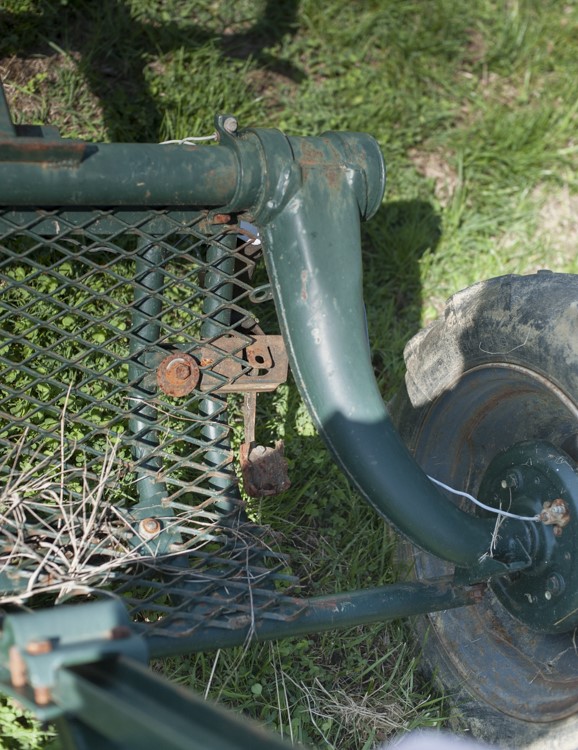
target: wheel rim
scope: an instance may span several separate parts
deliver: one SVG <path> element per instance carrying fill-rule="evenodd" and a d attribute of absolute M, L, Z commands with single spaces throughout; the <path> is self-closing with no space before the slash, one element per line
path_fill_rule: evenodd
<path fill-rule="evenodd" d="M 493 364 L 477 367 L 467 372 L 431 406 L 421 420 L 415 443 L 416 459 L 428 474 L 454 487 L 477 494 L 486 470 L 496 455 L 517 443 L 528 440 L 546 440 L 558 447 L 571 445 L 578 430 L 578 407 L 550 379 L 517 365 Z M 489 590 L 479 606 L 432 615 L 428 618 L 434 628 L 433 636 L 443 650 L 445 658 L 469 690 L 495 709 L 526 722 L 552 722 L 572 715 L 578 708 L 578 650 L 572 633 L 549 635 L 537 633 L 515 620 Z M 415 557 L 415 573 L 420 579 L 449 574 L 449 564 L 418 551 Z M 473 512 L 472 506 L 464 505 L 464 509 Z"/>

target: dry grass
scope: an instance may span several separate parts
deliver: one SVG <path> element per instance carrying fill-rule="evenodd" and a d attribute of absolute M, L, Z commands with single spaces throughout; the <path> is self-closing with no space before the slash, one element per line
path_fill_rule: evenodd
<path fill-rule="evenodd" d="M 387 684 L 370 692 L 353 691 L 350 686 L 328 690 L 317 677 L 310 686 L 302 683 L 298 685 L 306 701 L 311 719 L 323 736 L 323 725 L 331 724 L 333 735 L 338 730 L 343 736 L 359 738 L 359 748 L 369 736 L 379 743 L 386 741 L 394 735 L 408 731 L 431 704 L 431 697 L 425 697 L 416 703 L 415 696 L 406 695 Z M 282 674 L 283 682 L 292 682 L 290 675 Z M 333 744 L 327 739 L 328 746 Z"/>
<path fill-rule="evenodd" d="M 125 572 L 133 565 L 158 567 L 162 562 L 187 553 L 207 543 L 211 532 L 217 528 L 220 516 L 207 508 L 211 501 L 177 514 L 168 513 L 165 517 L 156 516 L 164 532 L 174 527 L 188 527 L 192 532 L 188 541 L 174 546 L 179 548 L 158 554 L 154 534 L 147 538 L 138 534 L 134 516 L 125 508 L 111 503 L 110 490 L 119 482 L 123 467 L 117 456 L 120 442 L 111 443 L 103 456 L 97 481 L 91 480 L 86 469 L 82 473 L 82 491 L 71 489 L 71 469 L 67 469 L 68 457 L 62 448 L 60 456 L 46 455 L 39 449 L 27 462 L 32 468 L 20 470 L 20 460 L 29 438 L 27 430 L 0 465 L 0 470 L 5 476 L 0 492 L 0 572 L 15 580 L 15 591 L 0 596 L 0 605 L 21 604 L 41 594 L 55 595 L 57 603 L 73 596 L 93 594 L 107 588 L 114 581 L 116 572 Z M 61 429 L 63 433 L 67 414 L 64 409 Z"/>

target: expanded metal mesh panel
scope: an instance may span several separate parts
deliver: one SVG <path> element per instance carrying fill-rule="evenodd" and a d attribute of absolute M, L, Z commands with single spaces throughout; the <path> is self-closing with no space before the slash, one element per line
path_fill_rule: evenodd
<path fill-rule="evenodd" d="M 49 596 L 54 600 L 105 589 L 123 596 L 138 620 L 187 631 L 214 618 L 224 627 L 232 627 L 229 615 L 250 612 L 274 615 L 292 583 L 282 556 L 272 553 L 261 531 L 245 520 L 241 511 L 233 446 L 239 439 L 231 427 L 239 423 L 239 391 L 258 389 L 274 365 L 254 353 L 267 348 L 258 322 L 268 290 L 253 287 L 260 248 L 226 216 L 210 220 L 205 212 L 82 210 L 0 211 L 0 578 L 1 604 Z"/>

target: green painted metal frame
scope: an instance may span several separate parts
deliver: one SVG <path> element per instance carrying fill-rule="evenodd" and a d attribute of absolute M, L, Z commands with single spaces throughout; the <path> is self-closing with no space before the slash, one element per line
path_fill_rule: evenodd
<path fill-rule="evenodd" d="M 289 750 L 291 745 L 275 735 L 248 721 L 162 679 L 137 661 L 122 657 L 117 659 L 61 670 L 58 675 L 57 692 L 60 700 L 74 715 L 74 719 L 61 719 L 56 723 L 64 750 L 94 750 L 98 748 L 136 750 L 205 750 L 212 748 L 223 750 L 237 750 L 243 748 L 254 750 Z"/>
<path fill-rule="evenodd" d="M 385 187 L 385 166 L 377 142 L 369 135 L 328 133 L 316 138 L 287 137 L 279 131 L 224 127 L 235 119 L 224 114 L 215 119 L 220 146 L 200 148 L 192 146 L 137 144 L 90 144 L 71 142 L 79 153 L 76 159 L 66 155 L 59 141 L 23 136 L 5 137 L 0 146 L 4 178 L 0 186 L 0 206 L 124 206 L 217 207 L 220 213 L 238 212 L 260 228 L 266 252 L 265 257 L 294 376 L 320 430 L 346 473 L 364 496 L 381 514 L 419 546 L 458 565 L 479 567 L 479 560 L 489 549 L 494 524 L 461 511 L 427 479 L 398 436 L 379 393 L 371 365 L 363 304 L 359 221 L 371 218 L 381 203 Z M 525 565 L 505 542 L 495 550 L 493 559 L 486 557 L 477 577 L 507 571 L 512 564 Z M 521 522 L 510 533 L 525 537 L 528 532 Z"/>
<path fill-rule="evenodd" d="M 425 477 L 399 438 L 378 390 L 371 366 L 362 295 L 360 221 L 371 218 L 380 206 L 385 186 L 385 166 L 377 143 L 369 135 L 328 133 L 316 138 L 287 137 L 276 130 L 237 129 L 235 119 L 224 114 L 215 120 L 220 145 L 200 148 L 180 145 L 90 144 L 59 139 L 43 130 L 13 126 L 2 93 L 0 97 L 0 159 L 4 178 L 0 184 L 0 204 L 24 211 L 30 206 L 89 207 L 161 207 L 190 212 L 192 207 L 214 208 L 214 212 L 239 214 L 260 228 L 276 306 L 296 382 L 321 431 L 343 469 L 370 504 L 417 545 L 463 568 L 464 586 L 448 583 L 406 584 L 307 600 L 302 615 L 284 624 L 247 621 L 235 630 L 205 628 L 190 638 L 150 638 L 145 644 L 122 619 L 107 629 L 114 637 L 91 637 L 92 625 L 118 616 L 104 607 L 97 617 L 92 604 L 34 614 L 6 619 L 3 644 L 4 676 L 20 666 L 24 682 L 15 692 L 38 707 L 36 690 L 49 688 L 54 712 L 39 710 L 48 719 L 67 711 L 77 718 L 67 722 L 64 734 L 82 747 L 128 747 L 138 735 L 141 747 L 152 746 L 150 738 L 163 727 L 163 747 L 190 747 L 191 727 L 215 722 L 205 704 L 192 703 L 144 674 L 131 657 L 156 656 L 242 644 L 246 638 L 269 639 L 389 619 L 474 603 L 480 591 L 467 584 L 528 566 L 529 560 L 511 540 L 527 540 L 530 531 L 522 521 L 510 523 L 492 557 L 487 556 L 495 522 L 463 513 Z M 232 720 L 223 723 L 224 736 L 214 728 L 198 747 L 263 747 Z M 140 734 L 127 734 L 128 714 L 136 728 L 152 699 L 165 706 Z M 162 487 L 146 481 L 142 489 L 143 514 L 162 494 Z M 66 648 L 66 633 L 86 625 L 88 635 Z M 152 297 L 143 311 L 144 336 L 156 337 L 147 327 L 155 305 Z M 30 642 L 51 642 L 47 653 L 30 654 Z M 158 281 L 146 263 L 141 272 L 153 290 Z M 166 722 L 174 727 L 174 742 L 166 740 Z M 98 723 L 113 712 L 110 731 Z M 142 429 L 155 414 L 142 413 Z M 284 746 L 269 740 L 267 746 Z M 78 626 L 80 612 L 86 620 Z"/>
<path fill-rule="evenodd" d="M 209 627 L 190 637 L 145 638 L 134 633 L 121 602 L 111 600 L 6 617 L 0 642 L 0 680 L 3 690 L 35 713 L 40 719 L 56 721 L 65 748 L 87 749 L 144 748 L 174 750 L 197 748 L 286 748 L 287 744 L 163 679 L 145 668 L 146 659 L 196 651 L 206 651 L 243 644 L 252 638 L 263 641 L 374 622 L 384 622 L 417 614 L 470 605 L 479 600 L 482 591 L 477 587 L 458 587 L 446 580 L 428 584 L 410 583 L 309 599 L 304 615 L 289 623 L 246 622 L 245 627 L 229 630 Z M 22 677 L 21 684 L 13 685 L 15 674 Z"/>
<path fill-rule="evenodd" d="M 182 636 L 175 627 L 174 637 L 158 637 L 141 634 L 133 627 L 121 602 L 114 600 L 63 606 L 35 612 L 9 615 L 5 617 L 0 642 L 0 680 L 4 689 L 26 706 L 37 711 L 42 719 L 51 720 L 61 715 L 66 706 L 55 691 L 59 670 L 122 655 L 140 661 L 185 653 L 207 651 L 243 645 L 249 640 L 264 641 L 396 619 L 474 604 L 482 596 L 480 587 L 457 586 L 445 579 L 428 583 L 411 582 L 307 599 L 305 612 L 293 621 L 251 621 L 249 615 L 238 627 L 230 629 L 211 626 L 199 629 L 189 636 Z M 42 707 L 38 705 L 38 690 L 54 699 Z M 13 684 L 16 671 L 26 676 L 22 684 Z"/>

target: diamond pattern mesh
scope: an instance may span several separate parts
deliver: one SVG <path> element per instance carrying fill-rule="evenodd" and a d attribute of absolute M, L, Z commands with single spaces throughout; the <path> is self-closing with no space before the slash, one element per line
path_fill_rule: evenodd
<path fill-rule="evenodd" d="M 275 618 L 293 582 L 283 557 L 271 551 L 263 533 L 243 516 L 235 473 L 233 417 L 240 407 L 235 385 L 253 372 L 246 349 L 256 342 L 264 295 L 258 285 L 258 249 L 232 220 L 225 224 L 212 224 L 206 212 L 83 210 L 0 210 L 0 604 L 56 600 L 107 590 L 123 596 L 138 621 L 187 632 L 208 621 L 232 628 L 230 615 L 251 612 Z M 180 378 L 186 392 L 176 395 L 159 380 L 159 372 Z"/>

